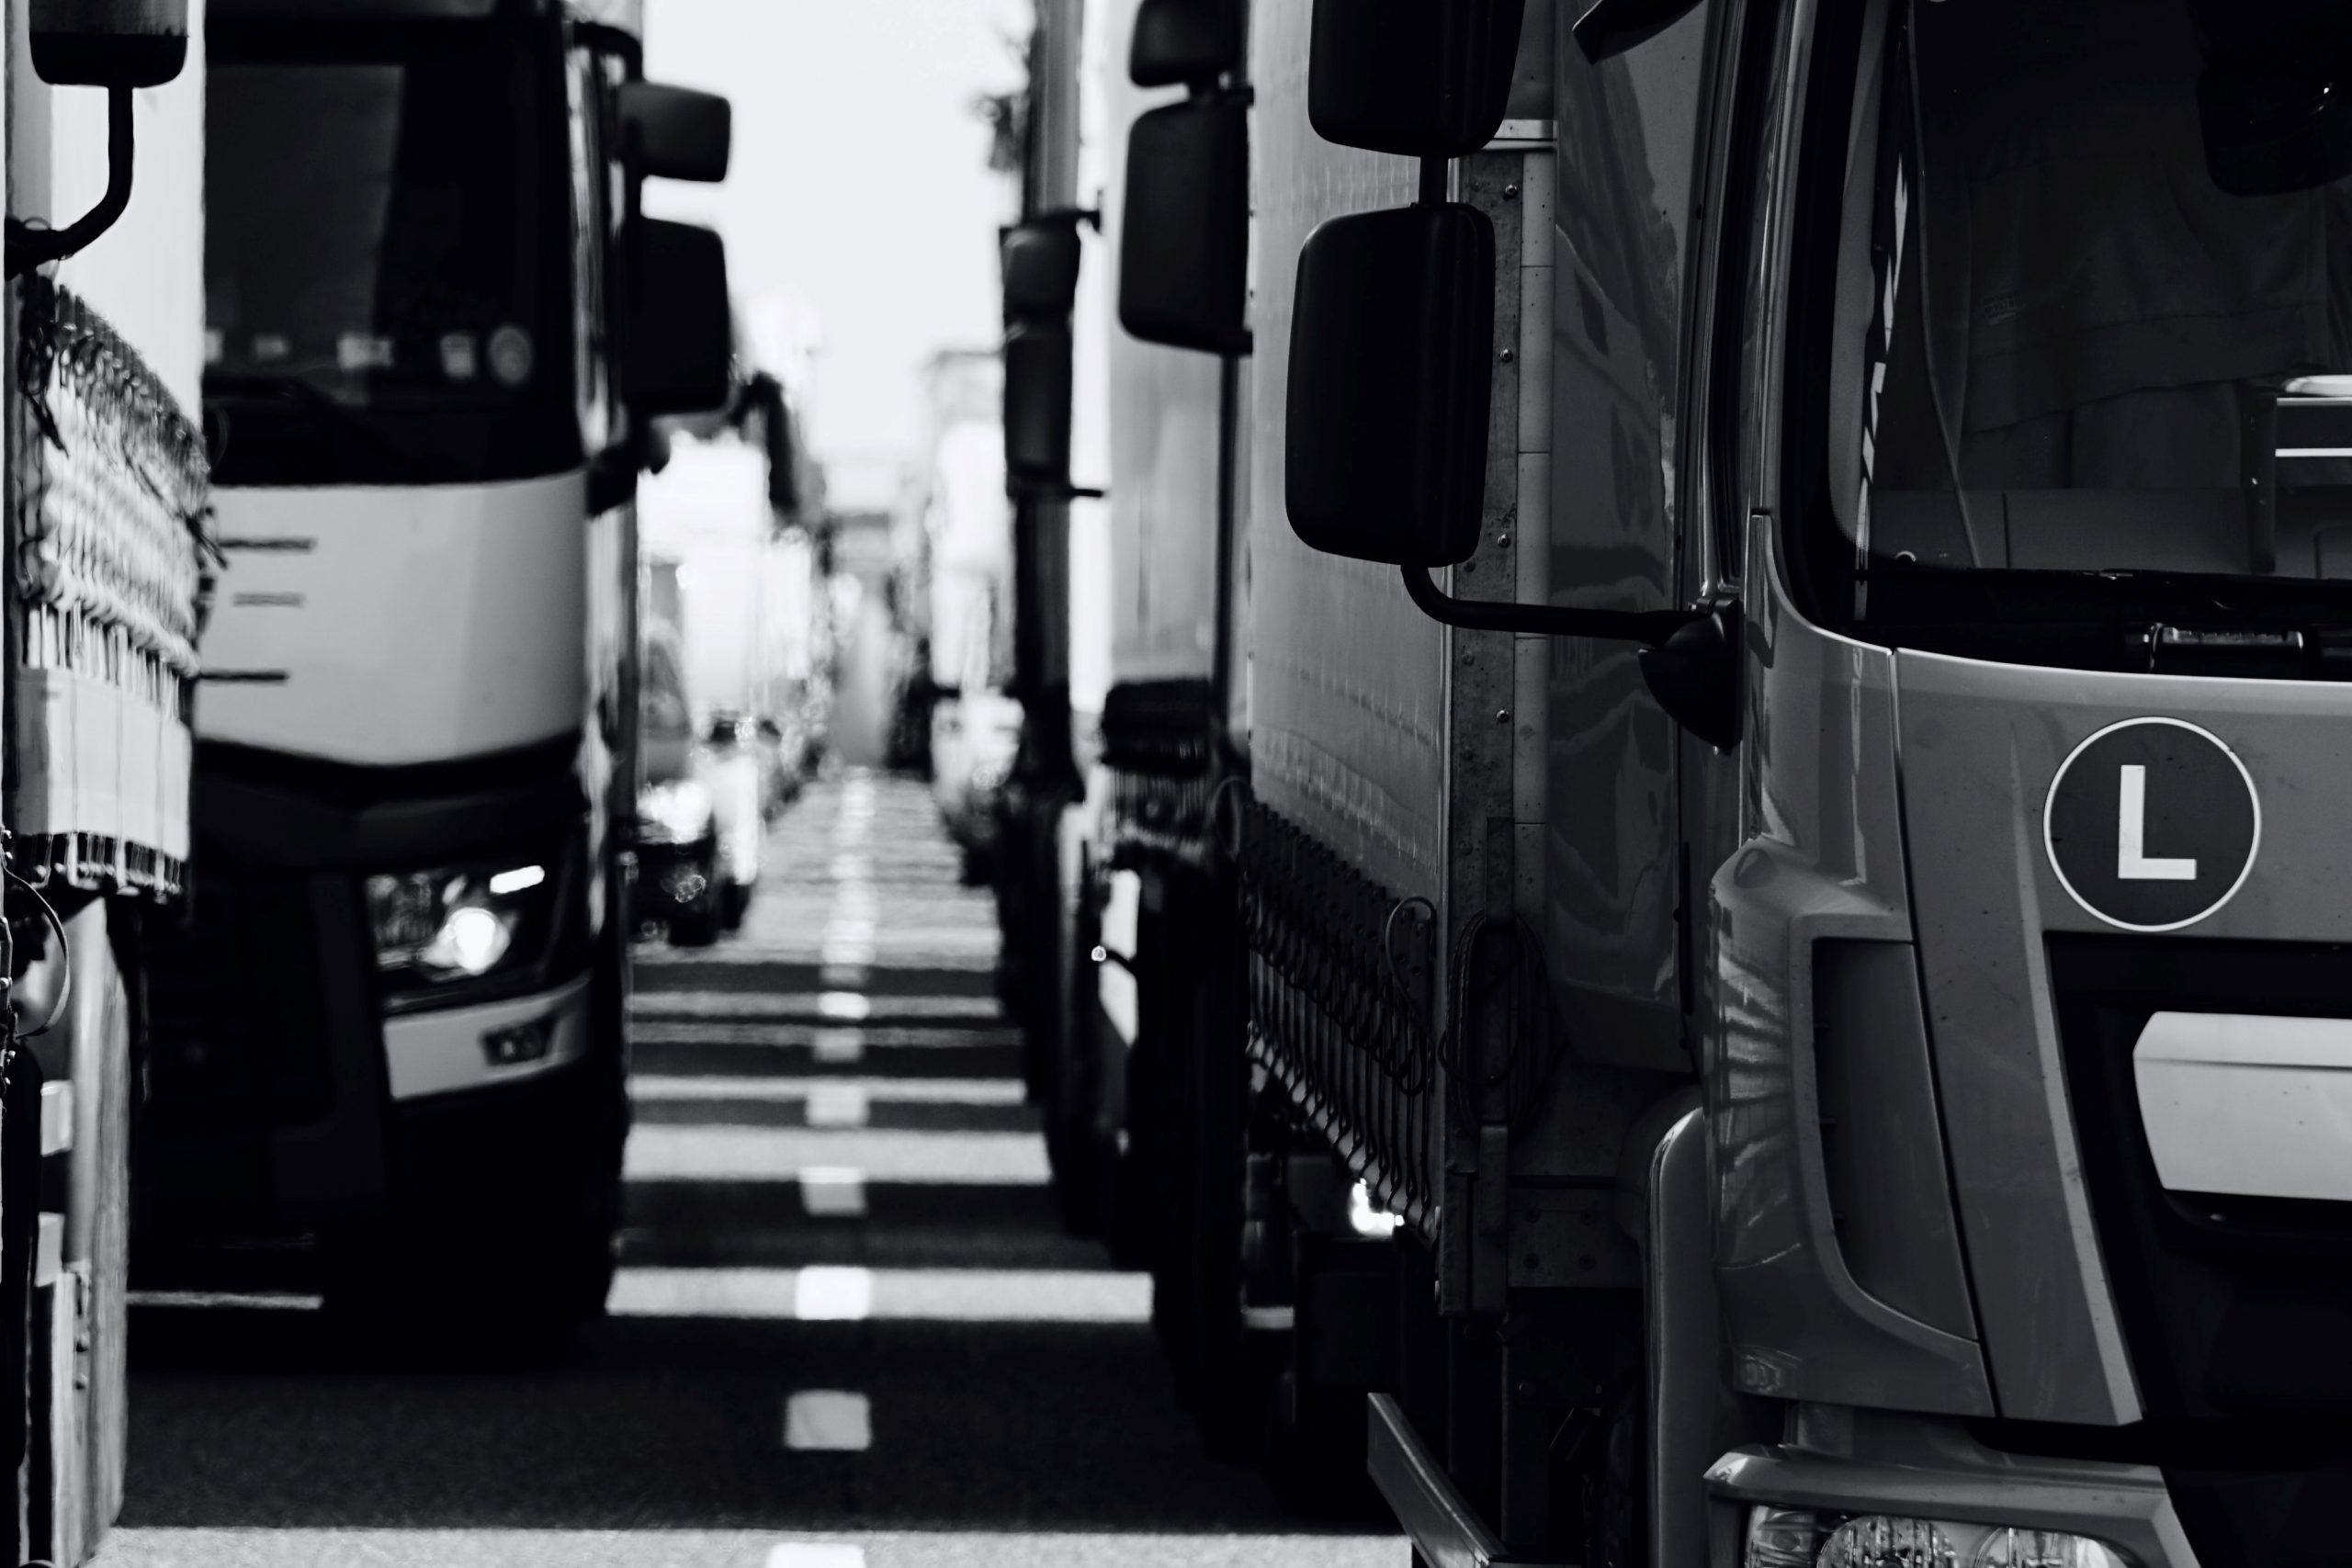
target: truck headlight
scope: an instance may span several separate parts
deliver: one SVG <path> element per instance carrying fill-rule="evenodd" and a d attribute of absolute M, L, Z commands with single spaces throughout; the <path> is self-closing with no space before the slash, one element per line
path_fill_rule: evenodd
<path fill-rule="evenodd" d="M 2094 1538 L 2065 1532 L 1899 1516 L 1827 1514 L 1812 1510 L 1756 1506 L 1749 1515 L 1745 1568 L 2131 1568 L 2131 1561 L 2118 1548 Z"/>
<path fill-rule="evenodd" d="M 675 845 L 692 843 L 714 831 L 715 806 L 709 790 L 697 780 L 681 779 L 652 785 L 639 795 L 637 813 L 638 840 L 650 845 Z"/>
<path fill-rule="evenodd" d="M 557 934 L 560 889 L 569 879 L 560 875 L 560 859 L 514 856 L 480 864 L 370 875 L 365 888 L 377 963 L 388 994 L 438 989 L 540 962 L 547 956 Z"/>

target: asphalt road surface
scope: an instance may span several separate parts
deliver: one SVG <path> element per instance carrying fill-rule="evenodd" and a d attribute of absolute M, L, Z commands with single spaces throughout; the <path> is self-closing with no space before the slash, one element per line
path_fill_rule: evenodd
<path fill-rule="evenodd" d="M 957 886 L 955 859 L 921 784 L 858 771 L 812 785 L 775 833 L 767 875 L 742 932 L 703 954 L 650 947 L 640 956 L 629 1218 L 611 1311 L 561 1366 L 537 1371 L 414 1371 L 337 1343 L 305 1301 L 135 1306 L 130 1457 L 125 1519 L 97 1561 L 110 1568 L 224 1568 L 228 1565 L 722 1565 L 726 1568 L 1058 1568 L 1278 1563 L 1311 1568 L 1406 1568 L 1402 1540 L 1290 1517 L 1252 1471 L 1204 1459 L 1146 1321 L 1149 1285 L 1057 1231 L 1044 1190 L 1045 1153 L 1019 1089 L 1016 1041 L 991 999 L 995 930 L 987 895 Z"/>

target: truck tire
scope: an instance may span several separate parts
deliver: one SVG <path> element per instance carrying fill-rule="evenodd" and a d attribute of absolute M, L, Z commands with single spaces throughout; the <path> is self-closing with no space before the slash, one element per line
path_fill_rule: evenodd
<path fill-rule="evenodd" d="M 1268 1392 L 1266 1370 L 1253 1362 L 1243 1314 L 1243 1247 L 1250 1109 L 1242 950 L 1229 914 L 1213 886 L 1187 884 L 1182 898 L 1182 924 L 1204 935 L 1182 970 L 1186 996 L 1181 1041 L 1188 1123 L 1187 1258 L 1184 1269 L 1196 1411 L 1207 1451 L 1222 1457 L 1247 1458 L 1261 1431 Z"/>
<path fill-rule="evenodd" d="M 704 948 L 716 944 L 720 935 L 723 923 L 719 890 L 715 884 L 706 888 L 690 905 L 673 913 L 668 919 L 667 934 L 672 945 L 684 948 Z"/>
<path fill-rule="evenodd" d="M 135 914 L 92 899 L 64 920 L 65 953 L 59 954 L 51 933 L 41 965 L 62 965 L 70 985 L 53 1027 L 29 1043 L 51 1090 L 71 1095 L 70 1146 L 63 1154 L 62 1273 L 54 1282 L 33 1281 L 32 1412 L 35 1457 L 29 1556 L 75 1563 L 93 1553 L 121 1508 L 128 1412 L 126 1343 L 130 1190 L 130 1153 L 134 1078 Z"/>

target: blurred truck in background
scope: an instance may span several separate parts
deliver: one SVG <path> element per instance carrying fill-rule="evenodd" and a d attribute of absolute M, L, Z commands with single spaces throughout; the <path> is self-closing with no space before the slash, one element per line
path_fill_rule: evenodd
<path fill-rule="evenodd" d="M 194 818 L 201 870 L 194 921 L 158 948 L 141 1271 L 200 1280 L 229 1257 L 278 1256 L 311 1271 L 338 1320 L 458 1350 L 546 1354 L 604 1307 L 628 1124 L 628 846 L 639 786 L 638 485 L 655 419 L 725 407 L 731 386 L 724 248 L 714 232 L 641 215 L 644 180 L 722 178 L 731 134 L 724 100 L 644 82 L 639 0 L 214 0 L 206 16 L 205 377 L 229 585 L 206 652 Z"/>

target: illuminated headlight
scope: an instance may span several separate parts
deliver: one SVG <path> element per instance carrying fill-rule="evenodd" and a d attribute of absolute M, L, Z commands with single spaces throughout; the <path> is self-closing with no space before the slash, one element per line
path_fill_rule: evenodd
<path fill-rule="evenodd" d="M 1352 1188 L 1350 1194 L 1348 1216 L 1351 1229 L 1359 1237 L 1384 1238 L 1392 1235 L 1401 1223 L 1398 1215 L 1375 1207 L 1367 1184 L 1359 1180 Z"/>
<path fill-rule="evenodd" d="M 638 832 L 640 842 L 656 845 L 689 844 L 711 833 L 715 818 L 713 799 L 707 788 L 697 781 L 684 778 L 650 786 L 640 795 L 638 807 Z"/>
<path fill-rule="evenodd" d="M 2131 1561 L 2119 1549 L 2093 1538 L 2065 1532 L 1886 1515 L 1849 1516 L 1759 1506 L 1750 1512 L 1745 1562 L 1747 1568 L 2131 1568 Z"/>
<path fill-rule="evenodd" d="M 479 865 L 373 875 L 367 880 L 367 898 L 378 966 L 397 990 L 402 981 L 429 987 L 466 982 L 543 955 L 553 934 L 558 883 L 551 863 L 518 859 Z"/>

